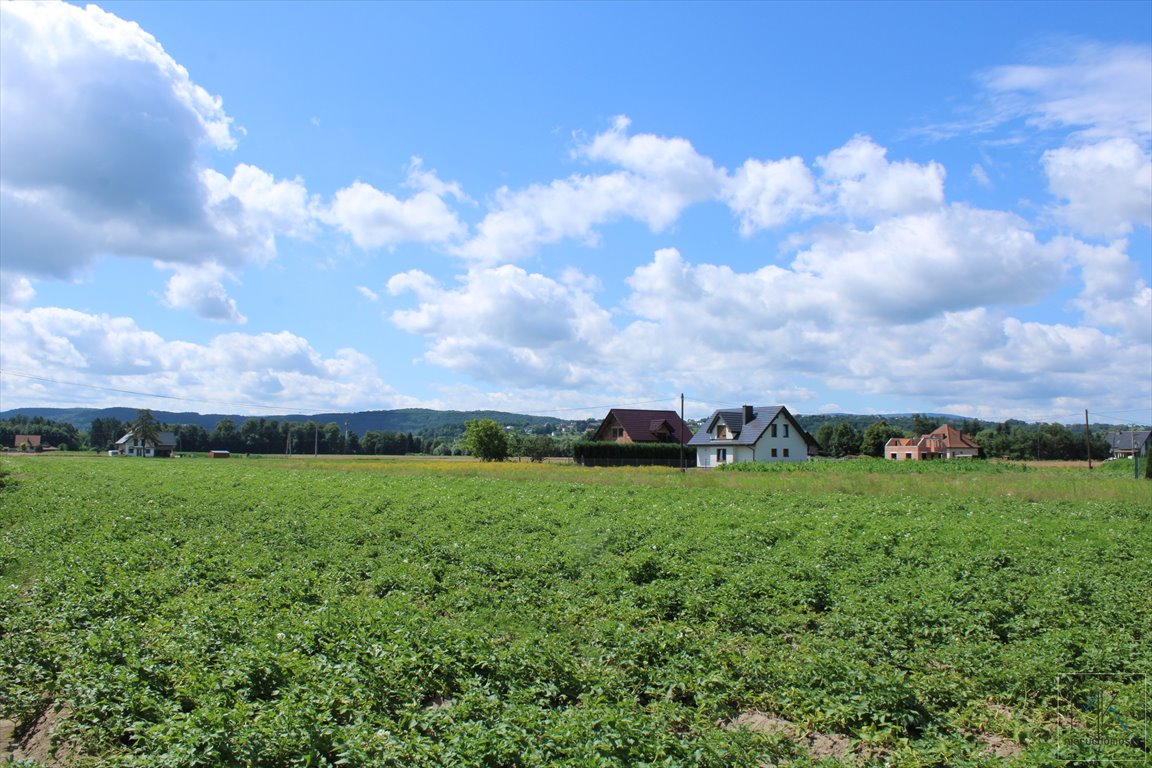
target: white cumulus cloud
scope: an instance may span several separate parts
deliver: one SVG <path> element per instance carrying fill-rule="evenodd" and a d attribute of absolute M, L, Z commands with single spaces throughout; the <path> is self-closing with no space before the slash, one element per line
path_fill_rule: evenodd
<path fill-rule="evenodd" d="M 910 162 L 889 162 L 886 157 L 887 150 L 865 136 L 856 136 L 844 145 L 825 156 L 817 159 L 816 164 L 822 171 L 822 189 L 847 215 L 869 217 L 921 212 L 938 208 L 944 201 L 944 167 L 937 163 L 922 165 Z"/>
<path fill-rule="evenodd" d="M 447 290 L 424 272 L 412 271 L 391 277 L 387 287 L 392 294 L 414 293 L 419 306 L 392 313 L 392 322 L 405 331 L 430 337 L 426 361 L 489 381 L 554 383 L 569 386 L 581 384 L 594 372 L 596 343 L 611 329 L 607 314 L 576 281 L 566 284 L 509 264 L 501 267 L 472 270 L 463 277 L 461 287 Z"/>
<path fill-rule="evenodd" d="M 420 171 L 418 178 L 421 189 L 409 197 L 402 199 L 360 181 L 338 190 L 330 204 L 320 214 L 325 221 L 350 235 L 358 247 L 369 250 L 409 242 L 436 244 L 445 244 L 460 238 L 466 233 L 466 228 L 442 197 L 451 186 L 441 183 L 432 173 Z"/>
<path fill-rule="evenodd" d="M 168 281 L 164 298 L 167 305 L 173 308 L 190 309 L 200 317 L 214 321 L 244 324 L 248 319 L 238 311 L 235 300 L 229 297 L 222 279 L 236 279 L 218 264 L 210 263 L 201 265 L 180 265 L 175 268 L 175 273 Z"/>
<path fill-rule="evenodd" d="M 1087 235 L 1116 236 L 1127 234 L 1135 225 L 1152 226 L 1152 155 L 1142 149 L 1131 139 L 1116 138 L 1082 146 L 1064 147 L 1047 151 L 1042 160 L 1049 182 L 1050 191 L 1064 203 L 1056 209 L 1057 217 L 1076 231 Z"/>
<path fill-rule="evenodd" d="M 795 257 L 794 269 L 818 276 L 829 297 L 855 314 L 897 322 L 913 322 L 945 312 L 984 306 L 1030 304 L 1043 298 L 1064 277 L 1067 253 L 1060 243 L 1045 244 L 1038 241 L 1026 222 L 1011 214 L 954 205 L 942 211 L 888 218 L 871 229 L 824 229 L 811 235 L 812 243 Z"/>
<path fill-rule="evenodd" d="M 792 220 L 814 215 L 821 209 L 820 200 L 812 173 L 799 156 L 777 161 L 748 160 L 734 172 L 726 184 L 728 205 L 740 217 L 740 230 L 743 235 L 750 235 L 757 231 L 782 225 Z"/>
<path fill-rule="evenodd" d="M 3 342 L 0 346 L 0 367 L 8 372 L 35 372 L 38 377 L 57 379 L 50 388 L 18 376 L 4 376 L 5 395 L 27 403 L 56 404 L 69 400 L 90 405 L 121 405 L 123 396 L 109 391 L 117 389 L 157 395 L 150 407 L 169 407 L 173 399 L 195 404 L 206 412 L 220 404 L 250 404 L 279 406 L 285 410 L 349 410 L 420 405 L 414 398 L 400 396 L 379 377 L 372 360 L 354 349 L 342 349 L 329 356 L 322 355 L 306 339 L 288 332 L 254 334 L 230 333 L 217 336 L 205 344 L 168 339 L 140 327 L 133 319 L 59 308 L 1 309 L 0 314 Z"/>

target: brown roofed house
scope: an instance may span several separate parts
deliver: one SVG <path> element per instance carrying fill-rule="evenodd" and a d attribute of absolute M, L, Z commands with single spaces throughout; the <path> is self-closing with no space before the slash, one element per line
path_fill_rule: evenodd
<path fill-rule="evenodd" d="M 979 456 L 980 448 L 971 438 L 952 426 L 945 423 L 931 432 L 918 438 L 890 438 L 885 447 L 885 456 L 892 460 L 914 460 L 968 458 L 975 458 Z"/>
<path fill-rule="evenodd" d="M 42 449 L 47 446 L 42 443 L 42 435 L 29 435 L 17 434 L 14 439 L 14 447 L 18 450 L 26 452 L 34 452 Z"/>
<path fill-rule="evenodd" d="M 691 431 L 676 412 L 671 410 L 653 410 L 611 409 L 592 437 L 592 441 L 631 442 L 637 443 L 650 442 L 674 443 L 687 442 L 692 436 Z"/>

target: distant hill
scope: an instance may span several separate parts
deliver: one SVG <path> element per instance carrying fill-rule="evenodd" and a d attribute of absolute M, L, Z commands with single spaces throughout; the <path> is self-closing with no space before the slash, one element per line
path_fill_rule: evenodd
<path fill-rule="evenodd" d="M 234 414 L 202 414 L 190 412 L 151 411 L 161 423 L 168 425 L 196 425 L 210 431 L 223 419 L 230 419 L 238 426 L 250 418 L 299 423 L 311 421 L 321 424 L 333 422 L 361 435 L 368 431 L 417 432 L 461 424 L 472 419 L 492 419 L 504 425 L 519 427 L 556 426 L 578 423 L 561 419 L 487 410 L 471 411 L 444 411 L 416 408 L 404 409 L 306 415 L 300 414 L 266 415 L 258 416 Z M 41 408 L 18 408 L 0 412 L 0 419 L 10 419 L 17 416 L 38 417 L 59 422 L 71 424 L 81 430 L 89 430 L 94 419 L 114 418 L 124 422 L 134 420 L 137 412 L 136 408 L 120 407 L 96 409 L 90 408 Z"/>
<path fill-rule="evenodd" d="M 154 416 L 162 423 L 168 425 L 197 425 L 211 432 L 221 419 L 230 419 L 238 426 L 250 418 L 299 423 L 311 421 L 321 424 L 335 423 L 361 435 L 369 431 L 408 432 L 415 434 L 439 431 L 463 432 L 462 423 L 472 419 L 492 419 L 503 425 L 527 429 L 546 427 L 556 430 L 580 430 L 598 424 L 601 417 L 581 420 L 570 420 L 489 410 L 462 411 L 409 408 L 405 409 L 365 411 L 343 413 L 262 415 L 222 414 L 202 414 L 190 412 L 153 411 Z M 114 418 L 127 423 L 135 418 L 137 409 L 126 407 L 104 408 L 61 408 L 33 407 L 0 411 L 0 419 L 10 419 L 17 416 L 37 417 L 69 424 L 83 431 L 89 430 L 93 420 Z M 823 424 L 846 421 L 862 432 L 872 423 L 883 420 L 900 429 L 911 430 L 914 414 L 796 414 L 797 420 L 804 429 L 814 435 Z M 975 420 L 961 415 L 925 412 L 921 415 L 937 425 L 947 423 L 960 427 Z M 1093 432 L 1113 425 L 1093 424 Z M 982 426 L 995 425 L 996 421 L 980 420 Z M 1024 425 L 1023 421 L 1009 419 L 1007 423 Z"/>

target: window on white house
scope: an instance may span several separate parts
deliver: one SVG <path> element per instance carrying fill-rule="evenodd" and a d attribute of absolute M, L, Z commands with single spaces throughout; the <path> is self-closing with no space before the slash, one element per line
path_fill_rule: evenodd
<path fill-rule="evenodd" d="M 783 448 L 783 457 L 787 458 L 788 456 L 789 458 L 790 454 L 789 448 Z"/>
<path fill-rule="evenodd" d="M 770 456 L 774 458 L 777 457 L 777 450 L 776 448 L 772 448 L 770 452 Z"/>
<path fill-rule="evenodd" d="M 726 463 L 727 452 L 727 448 L 718 448 L 716 452 L 716 459 L 717 463 Z"/>
<path fill-rule="evenodd" d="M 783 435 L 786 439 L 790 436 L 789 433 L 789 425 L 784 423 L 783 428 Z"/>
<path fill-rule="evenodd" d="M 777 425 L 773 423 L 770 427 L 770 436 L 774 438 L 777 437 Z"/>

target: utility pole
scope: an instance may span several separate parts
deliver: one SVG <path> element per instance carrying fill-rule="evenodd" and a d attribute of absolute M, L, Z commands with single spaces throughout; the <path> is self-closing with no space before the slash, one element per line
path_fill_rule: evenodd
<path fill-rule="evenodd" d="M 1088 465 L 1090 472 L 1093 467 L 1092 463 L 1091 448 L 1091 439 L 1089 429 L 1089 423 L 1088 410 L 1085 408 L 1085 435 L 1086 449 L 1088 460 Z"/>
<path fill-rule="evenodd" d="M 680 431 L 680 466 L 682 473 L 686 471 L 684 456 L 684 431 L 686 427 L 684 420 L 684 394 L 681 392 L 680 399 L 680 411 L 681 423 L 679 433 Z"/>
<path fill-rule="evenodd" d="M 318 423 L 314 423 L 314 457 L 318 457 Z"/>

